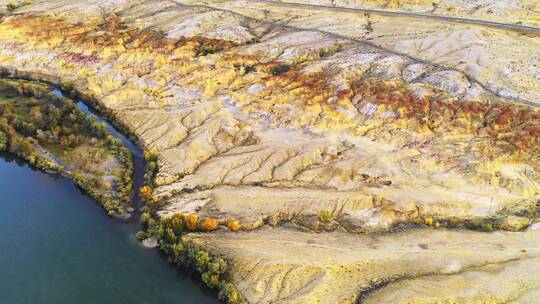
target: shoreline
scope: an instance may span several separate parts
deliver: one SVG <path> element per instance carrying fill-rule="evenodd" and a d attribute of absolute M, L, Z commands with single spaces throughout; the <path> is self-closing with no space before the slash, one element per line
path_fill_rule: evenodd
<path fill-rule="evenodd" d="M 176 303 L 185 299 L 187 303 L 217 304 L 216 294 L 201 283 L 199 278 L 189 274 L 168 263 L 160 251 L 147 249 L 141 246 L 133 236 L 137 228 L 133 221 L 127 222 L 104 216 L 102 207 L 77 187 L 71 179 L 58 175 L 51 175 L 30 165 L 25 161 L 5 152 L 0 158 L 2 185 L 4 200 L 0 212 L 4 219 L 3 229 L 19 227 L 6 237 L 0 259 L 6 272 L 1 289 L 6 303 L 32 303 L 34 298 L 45 304 L 100 303 Z M 31 254 L 38 249 L 42 254 L 38 256 Z M 18 245 L 19 239 L 28 240 Z M 41 288 L 44 283 L 50 288 Z M 59 289 L 63 293 L 58 296 Z"/>
<path fill-rule="evenodd" d="M 114 119 L 114 115 L 88 96 L 78 90 L 71 84 L 44 80 L 40 77 L 32 77 L 32 73 L 25 73 L 21 75 L 16 72 L 6 76 L 4 67 L 0 67 L 0 79 L 7 79 L 17 81 L 26 81 L 46 84 L 55 88 L 51 93 L 57 95 L 54 90 L 58 90 L 62 93 L 61 97 L 71 100 L 86 115 L 93 115 L 104 122 L 110 127 L 114 128 L 123 138 L 119 138 L 117 134 L 111 134 L 122 140 L 123 144 L 132 154 L 132 174 L 133 190 L 129 207 L 134 210 L 128 214 L 111 215 L 113 218 L 132 224 L 141 229 L 141 215 L 145 212 L 155 215 L 155 207 L 160 204 L 154 204 L 150 207 L 144 202 L 144 198 L 140 197 L 139 189 L 146 184 L 145 178 L 148 168 L 146 158 L 139 155 L 145 151 L 140 142 L 127 126 Z M 172 244 L 162 234 L 154 246 L 146 246 L 140 238 L 140 245 L 151 250 L 158 249 L 159 254 L 171 264 L 175 264 L 180 271 L 186 271 L 193 277 L 198 277 L 199 282 L 210 289 L 220 291 L 218 298 L 225 303 L 239 303 L 241 296 L 234 286 L 221 278 L 226 270 L 226 262 L 207 251 L 204 251 L 190 241 L 183 242 L 180 233 L 177 236 L 182 247 L 187 247 L 186 251 L 173 250 Z M 86 195 L 99 203 L 99 199 L 91 195 L 85 187 L 80 185 L 74 177 L 63 170 L 53 171 L 33 166 L 38 170 L 51 175 L 61 176 L 71 182 Z M 79 101 L 94 113 L 89 114 L 78 106 Z M 28 161 L 8 151 L 3 152 L 20 159 L 32 167 Z M 210 273 L 214 278 L 205 279 L 205 273 Z M 144 233 L 150 235 L 149 228 L 147 224 Z M 162 221 L 149 218 L 158 222 L 159 226 L 163 225 Z M 126 146 L 125 140 L 129 141 L 131 147 Z M 218 282 L 214 279 L 216 274 L 219 278 Z M 203 261 L 199 261 L 200 256 L 204 256 Z M 136 161 L 142 162 L 137 166 Z M 135 179 L 138 174 L 140 179 Z M 144 240 L 155 237 L 151 236 Z M 139 187 L 134 186 L 139 183 Z M 210 270 L 218 268 L 214 271 Z"/>

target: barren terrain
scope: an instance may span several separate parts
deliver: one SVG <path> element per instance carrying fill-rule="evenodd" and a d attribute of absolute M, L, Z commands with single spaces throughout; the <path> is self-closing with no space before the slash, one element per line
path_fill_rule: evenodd
<path fill-rule="evenodd" d="M 195 233 L 185 236 L 230 262 L 228 278 L 250 303 L 437 303 L 533 303 L 539 292 L 540 238 L 537 221 L 540 193 L 540 30 L 524 30 L 448 20 L 325 9 L 254 1 L 148 1 L 75 1 L 55 0 L 23 5 L 3 16 L 0 25 L 0 67 L 6 76 L 32 78 L 67 86 L 105 107 L 136 136 L 144 149 L 156 155 L 158 167 L 152 197 L 159 202 L 159 215 L 165 218 L 179 212 L 241 223 L 240 233 L 223 229 L 210 233 Z M 456 8 L 449 10 L 446 1 L 436 1 L 437 8 L 430 12 L 422 1 L 403 1 L 398 5 L 383 1 L 322 1 L 317 4 L 415 12 L 507 23 L 513 18 L 522 18 L 527 26 L 537 26 L 540 15 L 535 1 L 509 1 L 517 10 L 497 9 L 501 1 L 452 1 Z"/>

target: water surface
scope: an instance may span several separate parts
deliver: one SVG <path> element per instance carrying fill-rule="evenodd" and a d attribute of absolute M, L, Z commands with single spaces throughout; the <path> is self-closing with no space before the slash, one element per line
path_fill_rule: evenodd
<path fill-rule="evenodd" d="M 0 303 L 19 304 L 87 304 L 187 303 L 217 303 L 215 294 L 202 286 L 195 280 L 168 263 L 157 251 L 141 247 L 133 235 L 137 228 L 135 223 L 128 224 L 107 216 L 101 206 L 85 195 L 67 178 L 47 174 L 33 169 L 20 160 L 5 154 L 0 155 Z M 130 147 L 136 156 L 136 178 L 140 184 L 142 159 L 140 151 L 115 130 L 109 128 Z"/>

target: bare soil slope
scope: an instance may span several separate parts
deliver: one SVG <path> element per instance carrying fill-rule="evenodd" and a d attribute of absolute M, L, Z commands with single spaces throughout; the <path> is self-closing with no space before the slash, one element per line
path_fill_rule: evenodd
<path fill-rule="evenodd" d="M 540 39 L 537 32 L 528 33 L 441 20 L 309 9 L 248 1 L 69 1 L 55 0 L 26 5 L 3 17 L 0 26 L 0 65 L 8 74 L 67 84 L 106 107 L 137 136 L 145 149 L 157 155 L 158 169 L 153 196 L 162 203 L 160 213 L 164 218 L 178 212 L 241 222 L 242 233 L 222 231 L 190 236 L 197 242 L 232 262 L 229 277 L 250 303 L 346 303 L 358 301 L 427 302 L 434 293 L 442 301 L 496 303 L 513 300 L 524 304 L 536 294 L 540 278 L 534 273 L 539 241 L 537 230 L 492 233 L 426 228 L 430 226 L 521 231 L 536 221 L 540 188 Z M 495 289 L 486 283 L 496 270 L 514 277 Z M 463 293 L 444 291 L 447 284 L 465 285 Z M 424 228 L 394 233 L 397 228 L 413 224 Z M 389 284 L 371 295 L 369 290 Z M 428 284 L 432 277 L 442 283 Z M 411 291 L 409 284 L 420 286 Z"/>

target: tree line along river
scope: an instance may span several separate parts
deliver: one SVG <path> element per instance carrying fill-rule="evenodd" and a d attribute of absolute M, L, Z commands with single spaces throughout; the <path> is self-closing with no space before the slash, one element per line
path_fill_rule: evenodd
<path fill-rule="evenodd" d="M 143 248 L 133 236 L 138 227 L 136 216 L 128 223 L 107 216 L 101 207 L 77 188 L 71 180 L 61 176 L 44 173 L 29 166 L 22 160 L 5 153 L 0 153 L 0 229 L 2 233 L 0 240 L 0 287 L 1 303 L 18 304 L 34 303 L 49 304 L 98 303 L 102 304 L 141 303 L 202 303 L 217 303 L 216 295 L 190 276 L 169 263 L 157 250 Z M 136 191 L 143 182 L 144 162 L 141 150 L 108 123 L 108 131 L 121 140 L 134 155 L 135 165 L 134 180 Z M 87 115 L 96 115 L 83 102 L 76 103 Z M 56 94 L 62 93 L 55 89 Z"/>

